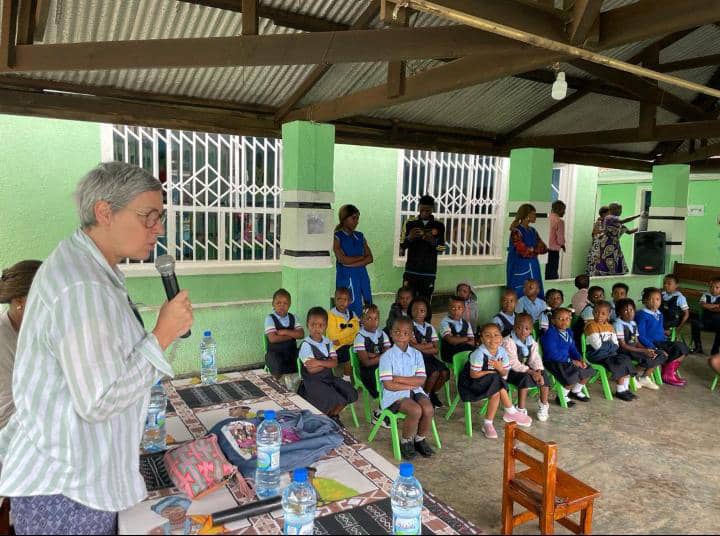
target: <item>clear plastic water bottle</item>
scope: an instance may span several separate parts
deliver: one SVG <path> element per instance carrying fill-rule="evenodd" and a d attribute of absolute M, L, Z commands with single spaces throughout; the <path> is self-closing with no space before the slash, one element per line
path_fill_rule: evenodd
<path fill-rule="evenodd" d="M 312 535 L 314 530 L 314 522 L 317 500 L 316 492 L 312 484 L 309 482 L 307 469 L 304 468 L 294 469 L 292 481 L 288 487 L 284 490 L 282 497 L 282 506 L 284 514 L 284 521 L 283 534 L 288 535 Z"/>
<path fill-rule="evenodd" d="M 161 382 L 159 382 L 151 388 L 151 394 L 141 446 L 146 452 L 158 452 L 166 449 L 166 412 L 167 400 L 165 392 Z"/>
<path fill-rule="evenodd" d="M 393 535 L 421 535 L 421 515 L 423 504 L 423 492 L 421 484 L 414 476 L 414 466 L 410 463 L 401 463 L 399 467 L 400 474 L 393 484 L 391 492 L 391 501 L 393 517 Z"/>
<path fill-rule="evenodd" d="M 215 341 L 212 337 L 211 331 L 204 331 L 204 336 L 200 344 L 200 356 L 201 382 L 204 384 L 211 384 L 216 383 L 217 375 L 216 350 L 217 346 Z"/>
<path fill-rule="evenodd" d="M 257 466 L 255 482 L 257 497 L 262 499 L 280 495 L 279 487 L 280 475 L 279 469 L 280 461 L 280 450 L 282 439 L 281 427 L 277 421 L 275 411 L 267 409 L 264 413 L 264 419 L 257 428 L 256 438 L 257 452 Z"/>

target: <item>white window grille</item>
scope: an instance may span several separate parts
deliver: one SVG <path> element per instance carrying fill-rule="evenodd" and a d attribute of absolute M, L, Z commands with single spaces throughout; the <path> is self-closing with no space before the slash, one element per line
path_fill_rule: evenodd
<path fill-rule="evenodd" d="M 507 159 L 487 156 L 412 150 L 400 151 L 398 171 L 398 186 L 396 218 L 396 264 L 403 262 L 404 252 L 400 250 L 400 235 L 408 218 L 417 217 L 420 197 L 430 195 L 435 198 L 435 218 L 444 223 L 446 230 L 446 249 L 440 258 L 450 260 L 467 259 L 472 260 L 495 259 L 501 257 L 507 181 Z"/>
<path fill-rule="evenodd" d="M 156 255 L 172 254 L 178 262 L 189 263 L 255 262 L 277 264 L 280 256 L 281 140 L 106 124 L 103 128 L 103 160 L 122 161 L 138 165 L 149 171 L 163 183 L 163 196 L 167 213 L 166 234 L 160 237 L 154 253 L 147 262 L 153 262 Z"/>

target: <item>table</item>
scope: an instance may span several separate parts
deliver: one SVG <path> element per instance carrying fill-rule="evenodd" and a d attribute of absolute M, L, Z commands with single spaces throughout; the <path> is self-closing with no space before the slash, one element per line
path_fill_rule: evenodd
<path fill-rule="evenodd" d="M 169 402 L 166 425 L 170 443 L 179 443 L 202 437 L 218 422 L 242 412 L 264 409 L 307 409 L 319 413 L 315 408 L 295 393 L 290 392 L 262 370 L 222 374 L 214 386 L 197 386 L 197 378 L 164 382 Z M 389 529 L 389 494 L 392 482 L 398 473 L 398 468 L 345 430 L 344 443 L 314 464 L 318 477 L 332 484 L 339 499 L 318 505 L 318 518 L 323 518 L 316 526 L 316 533 L 339 533 L 358 534 L 370 522 Z M 210 527 L 209 514 L 254 501 L 242 496 L 234 483 L 189 504 L 184 515 L 177 505 L 184 509 L 187 505 L 177 500 L 174 508 L 163 511 L 165 518 L 151 508 L 162 501 L 171 502 L 168 497 L 183 497 L 177 488 L 173 487 L 165 472 L 161 454 L 141 456 L 141 469 L 148 485 L 149 495 L 145 501 L 119 514 L 119 534 L 126 534 L 279 534 L 282 528 L 282 509 L 220 527 Z M 464 519 L 430 493 L 425 493 L 423 516 L 424 534 L 482 534 L 476 526 Z M 289 482 L 289 475 L 282 475 L 281 488 Z M 171 528 L 170 516 L 175 524 Z"/>

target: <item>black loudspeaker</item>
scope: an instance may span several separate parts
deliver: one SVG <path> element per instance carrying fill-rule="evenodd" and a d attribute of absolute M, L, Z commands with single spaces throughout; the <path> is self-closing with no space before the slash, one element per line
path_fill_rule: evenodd
<path fill-rule="evenodd" d="M 663 274 L 665 270 L 666 236 L 664 232 L 651 231 L 647 232 L 639 232 L 635 234 L 633 264 L 632 273 L 643 275 Z"/>

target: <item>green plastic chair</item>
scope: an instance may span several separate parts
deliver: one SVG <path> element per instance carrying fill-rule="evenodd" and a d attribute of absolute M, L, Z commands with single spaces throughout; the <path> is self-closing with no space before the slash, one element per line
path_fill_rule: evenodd
<path fill-rule="evenodd" d="M 370 393 L 363 383 L 360 374 L 360 368 L 361 364 L 358 355 L 352 347 L 350 350 L 350 358 L 352 374 L 353 386 L 360 392 L 362 396 L 365 418 L 368 423 L 372 423 L 372 412 L 370 404 L 372 397 Z M 375 399 L 375 401 L 379 403 L 379 399 Z"/>
<path fill-rule="evenodd" d="M 545 373 L 546 372 L 550 380 L 550 388 L 555 391 L 557 399 L 558 399 L 561 407 L 568 410 L 568 400 L 564 393 L 563 386 L 554 376 L 549 370 L 545 369 Z M 583 394 L 589 398 L 590 398 L 589 392 L 585 384 L 583 387 Z M 538 348 L 541 355 L 541 357 L 543 353 L 543 349 L 540 343 Z"/>
<path fill-rule="evenodd" d="M 269 342 L 267 336 L 263 334 L 262 338 L 264 354 L 267 355 L 268 348 Z M 266 363 L 263 368 L 264 372 L 269 373 L 270 373 L 270 370 Z"/>
<path fill-rule="evenodd" d="M 716 389 L 718 382 L 720 378 L 720 374 L 716 374 L 709 387 L 710 387 L 710 390 L 713 391 Z"/>
<path fill-rule="evenodd" d="M 460 375 L 468 360 L 471 353 L 470 351 L 464 351 L 458 353 L 453 356 L 453 362 L 452 366 L 453 374 L 455 378 L 456 392 L 458 391 L 457 384 Z M 471 402 L 463 402 L 466 431 L 466 435 L 471 438 L 473 434 L 472 415 L 472 411 Z M 453 400 L 450 404 L 450 407 L 445 417 L 448 421 L 453 414 L 458 404 L 461 400 L 458 392 Z M 489 401 L 486 398 L 479 412 L 481 416 L 486 414 Z"/>
<path fill-rule="evenodd" d="M 351 403 L 346 406 L 345 410 L 349 408 L 354 426 L 357 428 L 359 427 L 359 423 L 356 414 L 355 408 L 353 403 Z M 297 365 L 298 375 L 302 378 L 301 370 L 303 366 L 302 361 L 298 356 L 297 361 Z"/>
<path fill-rule="evenodd" d="M 607 370 L 604 366 L 592 363 L 588 361 L 586 356 L 587 352 L 586 334 L 582 334 L 581 339 L 581 346 L 583 361 L 590 365 L 596 373 L 588 382 L 588 384 L 594 383 L 599 379 L 600 379 L 604 396 L 608 400 L 613 400 L 613 397 L 609 382 L 609 375 Z M 636 391 L 637 387 L 634 376 L 631 375 L 629 385 L 632 392 Z"/>
<path fill-rule="evenodd" d="M 450 404 L 451 400 L 450 384 L 453 380 L 452 376 L 453 372 L 451 367 L 450 373 L 451 371 L 451 376 L 448 380 L 444 385 L 444 390 L 447 404 Z M 443 344 L 442 338 L 438 337 L 438 350 L 437 359 L 444 363 L 442 359 L 442 342 Z"/>
<path fill-rule="evenodd" d="M 400 438 L 398 426 L 398 421 L 406 418 L 405 414 L 401 412 L 394 413 L 387 408 L 382 410 L 380 415 L 377 421 L 373 427 L 368 437 L 368 443 L 372 443 L 384 419 L 387 418 L 390 423 L 392 450 L 395 459 L 401 461 L 400 442 Z M 436 426 L 434 417 L 431 422 L 431 431 L 437 448 L 441 450 L 441 441 Z M 379 378 L 379 370 L 376 370 L 376 383 L 378 392 L 382 399 L 383 388 L 382 383 Z"/>

